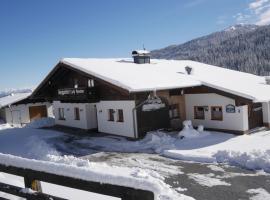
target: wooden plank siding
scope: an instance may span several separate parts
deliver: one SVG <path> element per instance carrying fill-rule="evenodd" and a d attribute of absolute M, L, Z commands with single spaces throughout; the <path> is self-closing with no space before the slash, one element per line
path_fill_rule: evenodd
<path fill-rule="evenodd" d="M 80 103 L 86 102 L 90 103 L 97 102 L 101 100 L 130 100 L 131 98 L 130 93 L 126 90 L 93 76 L 62 63 L 59 63 L 55 68 L 45 79 L 33 93 L 31 97 L 32 99 L 36 99 L 41 98 L 51 101 L 56 100 L 60 100 L 64 102 L 75 102 Z M 92 79 L 96 82 L 94 87 L 97 92 L 93 98 L 86 96 L 81 95 L 66 97 L 59 97 L 58 93 L 58 89 L 74 88 L 74 79 L 78 80 L 78 87 L 84 88 L 88 88 L 88 79 Z"/>

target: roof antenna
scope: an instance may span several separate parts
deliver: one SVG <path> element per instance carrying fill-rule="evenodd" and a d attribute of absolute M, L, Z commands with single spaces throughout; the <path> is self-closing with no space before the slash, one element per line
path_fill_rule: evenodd
<path fill-rule="evenodd" d="M 143 45 L 143 50 L 146 50 L 144 44 Z"/>

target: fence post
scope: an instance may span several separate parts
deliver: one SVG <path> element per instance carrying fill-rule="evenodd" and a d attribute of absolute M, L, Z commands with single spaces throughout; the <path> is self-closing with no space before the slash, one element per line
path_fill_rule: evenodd
<path fill-rule="evenodd" d="M 25 188 L 29 188 L 33 190 L 38 192 L 42 192 L 42 190 L 40 181 L 36 180 L 33 179 L 33 178 L 26 176 L 28 177 L 24 177 Z"/>

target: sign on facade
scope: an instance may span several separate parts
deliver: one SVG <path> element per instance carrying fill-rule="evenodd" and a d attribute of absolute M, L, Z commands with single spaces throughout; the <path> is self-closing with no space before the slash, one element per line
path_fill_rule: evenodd
<path fill-rule="evenodd" d="M 235 106 L 231 104 L 230 104 L 226 106 L 226 112 L 229 113 L 235 113 Z"/>

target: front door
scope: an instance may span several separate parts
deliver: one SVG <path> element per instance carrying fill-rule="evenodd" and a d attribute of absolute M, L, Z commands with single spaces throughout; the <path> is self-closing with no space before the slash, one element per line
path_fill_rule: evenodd
<path fill-rule="evenodd" d="M 252 129 L 258 127 L 262 127 L 263 125 L 263 120 L 262 105 L 260 103 L 256 103 L 251 106 L 249 106 L 249 129 Z"/>
<path fill-rule="evenodd" d="M 31 106 L 29 107 L 29 111 L 30 121 L 34 121 L 33 120 L 45 117 L 47 117 L 47 108 L 44 104 L 43 106 Z"/>

